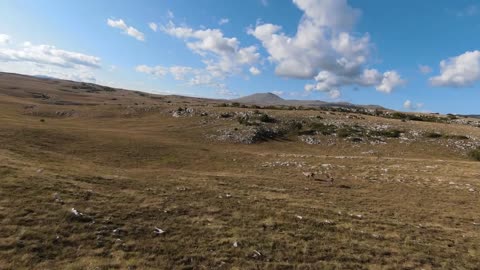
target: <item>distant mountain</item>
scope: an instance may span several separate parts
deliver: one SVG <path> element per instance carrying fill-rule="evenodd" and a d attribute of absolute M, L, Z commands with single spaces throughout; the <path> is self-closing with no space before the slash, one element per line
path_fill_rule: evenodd
<path fill-rule="evenodd" d="M 281 106 L 293 106 L 316 107 L 346 107 L 351 108 L 358 107 L 376 109 L 386 109 L 382 107 L 375 105 L 357 105 L 346 102 L 328 102 L 317 100 L 286 100 L 272 93 L 258 93 L 232 100 L 233 102 L 237 102 L 247 104 L 252 104 L 262 106 L 274 105 Z"/>
<path fill-rule="evenodd" d="M 232 100 L 232 101 L 243 103 L 247 103 L 261 105 L 284 105 L 288 102 L 287 101 L 276 95 L 272 93 L 257 93 L 251 95 Z"/>
<path fill-rule="evenodd" d="M 44 75 L 38 74 L 40 75 L 36 75 L 32 76 L 40 79 L 58 79 L 56 78 L 51 76 L 45 75 Z"/>

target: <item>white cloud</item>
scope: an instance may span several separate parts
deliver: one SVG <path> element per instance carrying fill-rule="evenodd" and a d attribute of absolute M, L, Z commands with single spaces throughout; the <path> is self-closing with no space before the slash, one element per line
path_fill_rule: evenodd
<path fill-rule="evenodd" d="M 198 69 L 190 67 L 184 66 L 173 66 L 169 67 L 159 66 L 154 66 L 140 65 L 135 67 L 135 71 L 147 74 L 157 77 L 162 78 L 168 75 L 172 77 L 175 81 L 181 81 L 185 82 L 189 86 L 204 86 L 216 89 L 216 93 L 223 96 L 236 96 L 237 94 L 229 89 L 227 85 L 221 82 L 215 77 L 211 75 L 207 69 Z"/>
<path fill-rule="evenodd" d="M 404 108 L 407 109 L 411 109 L 412 107 L 412 102 L 410 100 L 406 100 L 403 105 Z"/>
<path fill-rule="evenodd" d="M 474 16 L 480 13 L 480 9 L 478 5 L 473 5 L 473 4 L 466 7 L 461 10 L 457 11 L 456 14 L 459 17 L 467 17 Z"/>
<path fill-rule="evenodd" d="M 86 82 L 96 82 L 95 74 L 93 72 L 94 69 L 82 66 L 79 66 L 75 68 L 67 68 L 53 65 L 41 64 L 30 62 L 22 61 L 24 62 L 7 62 L 1 63 L 0 59 L 0 72 L 10 72 L 29 75 L 35 76 L 39 75 L 46 76 L 54 78 Z"/>
<path fill-rule="evenodd" d="M 205 71 L 200 70 L 185 66 L 170 66 L 172 67 L 154 66 L 140 65 L 134 68 L 138 72 L 144 73 L 158 77 L 163 77 L 167 75 L 171 75 L 174 80 L 181 81 L 189 80 L 192 81 L 197 81 L 196 85 L 203 84 L 199 82 L 201 81 L 205 84 L 208 84 L 212 82 L 211 78 L 207 83 L 207 79 L 204 77 L 202 80 L 201 76 Z"/>
<path fill-rule="evenodd" d="M 0 34 L 0 45 L 7 44 L 10 42 L 10 36 L 5 34 Z"/>
<path fill-rule="evenodd" d="M 167 10 L 167 18 L 169 19 L 173 19 L 175 17 L 174 13 L 170 10 Z"/>
<path fill-rule="evenodd" d="M 69 80 L 89 82 L 96 82 L 94 71 L 101 68 L 101 59 L 98 57 L 77 52 L 59 49 L 51 45 L 35 45 L 28 41 L 18 44 L 9 44 L 5 47 L 0 47 L 0 71 L 17 73 L 31 75 L 40 75 Z"/>
<path fill-rule="evenodd" d="M 59 66 L 65 68 L 75 68 L 81 66 L 93 68 L 100 68 L 100 58 L 80 53 L 58 49 L 54 46 L 48 45 L 33 45 L 26 41 L 22 47 L 18 48 L 0 48 L 0 62 L 30 62 L 40 64 Z"/>
<path fill-rule="evenodd" d="M 276 94 L 274 95 L 282 96 L 284 93 L 284 91 L 273 91 L 270 93 Z"/>
<path fill-rule="evenodd" d="M 168 68 L 167 68 L 160 66 L 150 67 L 146 65 L 140 65 L 135 68 L 135 70 L 138 72 L 144 73 L 152 75 L 159 77 L 162 77 L 168 74 Z"/>
<path fill-rule="evenodd" d="M 152 31 L 156 32 L 158 28 L 158 25 L 156 23 L 152 22 L 151 21 L 148 25 Z"/>
<path fill-rule="evenodd" d="M 383 77 L 381 83 L 375 88 L 379 91 L 387 93 L 391 93 L 395 88 L 400 86 L 404 84 L 406 82 L 405 81 L 401 79 L 400 75 L 395 71 L 388 71 L 383 74 Z"/>
<path fill-rule="evenodd" d="M 365 69 L 372 45 L 368 34 L 361 35 L 353 34 L 353 27 L 360 15 L 360 11 L 349 6 L 346 0 L 292 0 L 304 14 L 297 28 L 297 32 L 293 37 L 281 32 L 281 26 L 270 24 L 260 24 L 247 32 L 262 42 L 263 46 L 269 54 L 269 60 L 276 65 L 275 73 L 280 76 L 301 79 L 315 79 L 316 83 L 306 85 L 305 90 L 310 91 L 315 90 L 329 92 L 331 96 L 338 97 L 342 86 L 348 85 L 375 86 L 377 90 L 384 92 L 390 92 L 402 82 L 397 72 L 392 71 L 386 72 L 382 75 L 378 71 L 373 69 L 369 70 Z"/>
<path fill-rule="evenodd" d="M 306 84 L 304 89 L 307 91 L 315 91 L 325 92 L 332 96 L 338 97 L 341 93 L 340 88 L 343 86 L 352 85 L 356 85 L 368 87 L 375 86 L 378 91 L 386 93 L 390 93 L 395 88 L 405 83 L 405 82 L 396 71 L 388 71 L 382 74 L 377 69 L 365 69 L 360 75 L 350 76 L 338 75 L 329 71 L 322 71 L 313 79 L 317 82 L 313 84 Z"/>
<path fill-rule="evenodd" d="M 333 89 L 328 92 L 330 98 L 333 99 L 339 99 L 341 97 L 341 93 L 340 90 L 336 89 Z"/>
<path fill-rule="evenodd" d="M 423 108 L 424 104 L 422 103 L 416 103 L 416 104 L 411 101 L 412 100 L 407 100 L 403 103 L 403 107 L 408 110 L 418 110 L 422 108 Z"/>
<path fill-rule="evenodd" d="M 178 27 L 171 21 L 166 26 L 162 27 L 163 31 L 170 35 L 184 40 L 188 48 L 197 54 L 203 57 L 203 61 L 206 65 L 205 69 L 209 72 L 210 76 L 217 78 L 224 78 L 231 75 L 241 73 L 245 66 L 249 66 L 257 62 L 260 56 L 255 46 L 241 47 L 237 38 L 226 38 L 220 29 L 211 29 L 195 30 L 186 26 Z"/>
<path fill-rule="evenodd" d="M 424 74 L 428 74 L 432 72 L 433 71 L 431 67 L 427 65 L 419 65 L 419 68 L 418 66 L 420 73 Z"/>
<path fill-rule="evenodd" d="M 189 74 L 197 72 L 192 68 L 191 67 L 179 66 L 174 66 L 169 68 L 170 73 L 174 78 L 176 80 L 185 80 L 185 76 Z"/>
<path fill-rule="evenodd" d="M 229 19 L 227 18 L 221 18 L 218 23 L 219 25 L 223 25 L 229 23 Z"/>
<path fill-rule="evenodd" d="M 144 34 L 136 29 L 136 28 L 129 26 L 121 19 L 116 20 L 110 19 L 108 19 L 107 22 L 108 25 L 114 28 L 117 28 L 123 30 L 124 33 L 135 38 L 140 41 L 144 41 L 145 39 Z"/>
<path fill-rule="evenodd" d="M 224 97 L 228 97 L 232 98 L 233 97 L 237 97 L 239 96 L 238 93 L 234 92 L 235 91 L 230 90 L 227 88 L 221 88 L 216 91 L 217 94 Z"/>
<path fill-rule="evenodd" d="M 476 82 L 480 80 L 480 51 L 476 50 L 477 51 L 468 51 L 461 55 L 444 60 L 440 61 L 440 75 L 430 78 L 430 82 L 433 86 L 454 87 L 467 87 L 471 86 Z"/>
<path fill-rule="evenodd" d="M 250 67 L 249 71 L 252 75 L 256 76 L 261 74 L 261 72 L 258 68 L 251 66 L 253 67 Z"/>

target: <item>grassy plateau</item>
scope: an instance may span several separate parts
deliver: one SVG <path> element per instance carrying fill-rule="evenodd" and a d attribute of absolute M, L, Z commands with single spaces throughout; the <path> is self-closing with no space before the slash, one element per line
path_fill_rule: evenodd
<path fill-rule="evenodd" d="M 81 83 L 0 73 L 0 269 L 478 269 L 480 265 L 480 168 L 478 149 L 480 128 L 459 122 L 417 121 L 319 109 L 309 110 L 219 106 L 223 101 L 148 94 Z"/>

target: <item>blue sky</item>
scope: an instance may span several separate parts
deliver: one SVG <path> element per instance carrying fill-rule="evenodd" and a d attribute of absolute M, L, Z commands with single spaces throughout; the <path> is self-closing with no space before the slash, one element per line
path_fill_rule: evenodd
<path fill-rule="evenodd" d="M 480 4 L 476 1 L 425 0 L 421 1 L 307 0 L 251 0 L 101 1 L 19 0 L 15 1 L 0 1 L 0 70 L 35 75 L 45 75 L 158 93 L 172 93 L 217 98 L 232 98 L 258 92 L 274 92 L 287 99 L 318 99 L 330 101 L 346 101 L 361 104 L 376 104 L 397 110 L 471 114 L 480 112 L 477 105 L 480 98 Z"/>

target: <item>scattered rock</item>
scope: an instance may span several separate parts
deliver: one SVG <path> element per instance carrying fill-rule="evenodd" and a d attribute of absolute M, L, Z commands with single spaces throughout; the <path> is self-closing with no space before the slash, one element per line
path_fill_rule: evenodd
<path fill-rule="evenodd" d="M 263 254 L 256 250 L 253 250 L 253 254 L 252 257 L 254 258 L 258 258 L 263 256 Z"/>
<path fill-rule="evenodd" d="M 308 178 L 311 178 L 315 176 L 315 173 L 311 172 L 302 172 L 303 175 Z"/>
<path fill-rule="evenodd" d="M 303 136 L 299 136 L 299 140 L 307 144 L 312 145 L 317 145 L 321 143 L 322 142 L 318 139 L 312 136 L 302 135 Z"/>
<path fill-rule="evenodd" d="M 155 234 L 160 235 L 164 234 L 167 232 L 157 227 L 155 227 L 154 232 Z"/>
<path fill-rule="evenodd" d="M 70 216 L 72 220 L 82 222 L 93 222 L 93 218 L 89 216 L 82 213 L 74 208 L 71 208 L 71 211 L 70 211 L 72 215 Z"/>
<path fill-rule="evenodd" d="M 62 198 L 60 197 L 59 193 L 54 193 L 53 198 L 54 196 L 54 201 L 57 203 L 64 204 L 64 202 Z M 72 209 L 74 210 L 73 207 Z"/>

